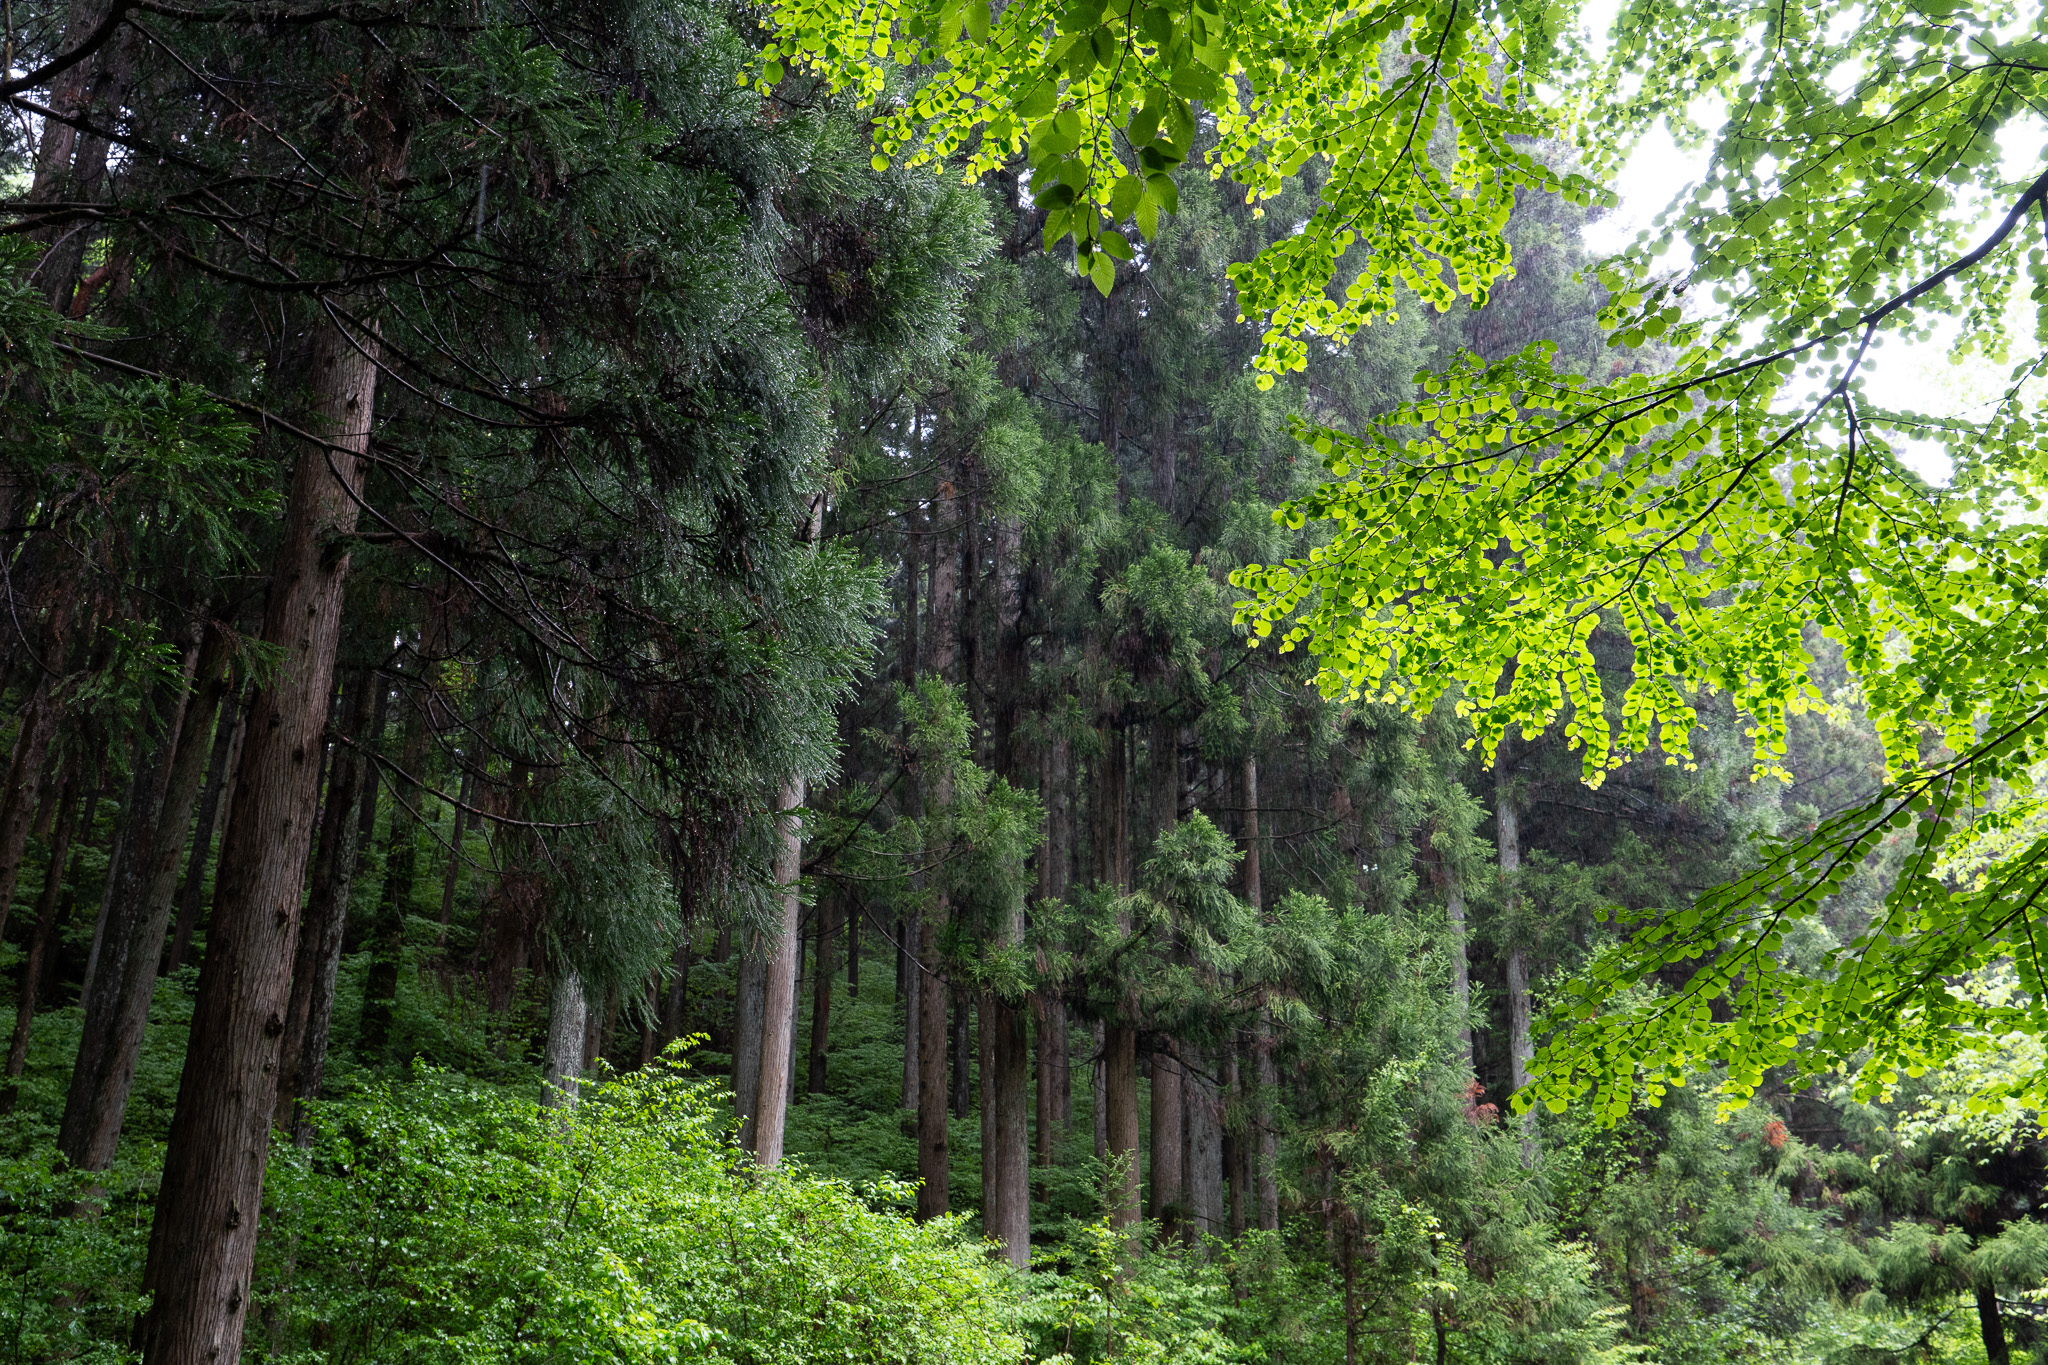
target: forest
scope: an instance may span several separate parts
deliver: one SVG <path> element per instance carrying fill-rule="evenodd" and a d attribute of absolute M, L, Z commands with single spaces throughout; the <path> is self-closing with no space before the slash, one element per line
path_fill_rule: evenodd
<path fill-rule="evenodd" d="M 1780 1365 L 2048 1362 L 2048 630 L 2048 425 L 2048 10 L 2025 0 L 425 0 L 6 0 L 0 33 L 0 1029 L 0 1362 L 885 1365 Z M 1667 204 L 1622 188 L 1659 156 L 1687 182 Z"/>

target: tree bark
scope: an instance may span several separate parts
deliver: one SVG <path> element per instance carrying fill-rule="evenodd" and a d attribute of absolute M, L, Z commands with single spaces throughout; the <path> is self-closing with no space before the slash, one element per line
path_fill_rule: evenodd
<path fill-rule="evenodd" d="M 1458 1024 L 1457 1033 L 1465 1067 L 1469 1072 L 1474 1066 L 1473 1037 L 1470 1010 L 1470 970 L 1465 907 L 1461 885 L 1455 869 L 1446 868 L 1446 908 L 1452 976 L 1453 1001 Z"/>
<path fill-rule="evenodd" d="M 1995 1285 L 1987 1283 L 1979 1283 L 1973 1288 L 1980 1329 L 1980 1337 L 1986 1351 L 1987 1365 L 2010 1365 L 2010 1353 Z"/>
<path fill-rule="evenodd" d="M 462 769 L 456 806 L 453 814 L 448 863 L 444 880 L 436 948 L 445 948 L 452 920 L 452 916 L 464 854 L 464 839 L 473 790 L 472 769 L 464 762 Z"/>
<path fill-rule="evenodd" d="M 905 1012 L 902 1093 L 901 1104 L 904 1109 L 914 1111 L 921 1110 L 920 1097 L 923 1064 L 921 1043 L 923 974 L 914 956 L 921 933 L 921 916 L 913 915 L 898 921 L 898 948 L 899 996 L 903 999 Z"/>
<path fill-rule="evenodd" d="M 44 759 L 59 718 L 59 700 L 55 694 L 58 678 L 46 672 L 37 682 L 21 712 L 4 792 L 0 792 L 0 936 L 4 934 L 29 836 Z M 44 632 L 43 657 L 48 666 L 62 668 L 73 604 L 68 594 L 52 608 L 48 629 Z"/>
<path fill-rule="evenodd" d="M 917 993 L 919 1053 L 917 1125 L 920 1187 L 916 1215 L 921 1222 L 949 1212 L 950 1155 L 949 1138 L 949 1099 L 947 1083 L 949 984 L 930 971 L 940 960 L 939 924 L 945 914 L 942 892 L 921 919 L 918 958 L 922 965 Z"/>
<path fill-rule="evenodd" d="M 242 743 L 246 732 L 247 710 L 242 704 L 240 687 L 231 684 L 224 700 L 227 712 L 216 729 L 207 790 L 189 851 L 184 885 L 179 893 L 176 925 L 162 971 L 167 975 L 183 966 L 205 905 L 204 873 L 213 848 L 215 830 L 232 794 Z"/>
<path fill-rule="evenodd" d="M 1137 1031 L 1126 1024 L 1110 1022 L 1104 1028 L 1104 1137 L 1108 1160 L 1114 1164 L 1110 1187 L 1106 1192 L 1107 1213 L 1112 1227 L 1132 1227 L 1140 1221 L 1140 1177 L 1138 1151 L 1141 1138 L 1138 1103 L 1138 1080 L 1136 1058 Z"/>
<path fill-rule="evenodd" d="M 1016 1004 L 991 995 L 983 1029 L 989 1062 L 988 1105 L 991 1112 L 991 1151 L 985 1154 L 983 1167 L 985 1232 L 1002 1244 L 1006 1258 L 1016 1269 L 1028 1269 L 1030 1257 L 1029 1129 L 1027 1099 L 1029 1091 L 1029 1056 L 1025 1010 Z"/>
<path fill-rule="evenodd" d="M 357 1045 L 358 1054 L 367 1059 L 381 1059 L 388 1049 L 396 1013 L 396 997 L 401 972 L 407 923 L 415 908 L 413 903 L 418 874 L 418 826 L 423 813 L 424 787 L 420 781 L 428 737 L 424 716 L 416 706 L 406 717 L 402 744 L 393 783 L 394 802 L 387 830 L 385 874 L 369 936 L 370 963 L 365 978 Z M 410 789 L 410 800 L 401 784 Z"/>
<path fill-rule="evenodd" d="M 110 899 L 82 1004 L 81 1035 L 59 1133 L 59 1148 L 75 1170 L 104 1171 L 112 1165 L 133 1082 L 164 942 L 184 828 L 212 735 L 180 737 L 191 701 L 187 686 L 199 665 L 200 644 L 189 643 L 176 693 L 162 699 L 165 719 L 147 762 L 137 763 L 122 816 L 125 840 L 118 869 L 110 873 Z M 184 812 L 170 809 L 173 795 L 184 796 Z M 212 654 L 216 668 L 225 663 L 224 645 Z"/>
<path fill-rule="evenodd" d="M 589 1011 L 583 979 L 574 967 L 565 962 L 557 964 L 551 989 L 548 1029 L 544 1046 L 542 1106 L 565 1109 L 576 1104 L 583 1065 Z"/>
<path fill-rule="evenodd" d="M 813 999 L 805 1089 L 807 1094 L 822 1093 L 826 1086 L 832 1003 L 832 987 L 837 968 L 835 964 L 838 911 L 837 897 L 827 894 L 820 896 L 816 909 L 816 946 L 813 979 Z"/>
<path fill-rule="evenodd" d="M 741 1145 L 752 1151 L 754 1119 L 758 1112 L 757 1098 L 761 1071 L 762 1037 L 767 977 L 766 947 L 761 935 L 749 929 L 743 931 L 735 988 L 733 1075 L 736 1113 L 740 1122 Z"/>
<path fill-rule="evenodd" d="M 1185 1135 L 1184 1084 L 1175 1040 L 1161 1035 L 1151 1054 L 1151 1122 L 1149 1162 L 1151 1217 L 1161 1225 L 1162 1240 L 1178 1239 L 1183 1215 L 1185 1174 L 1183 1158 Z"/>
<path fill-rule="evenodd" d="M 1199 1245 L 1202 1236 L 1219 1237 L 1225 1233 L 1221 1099 L 1215 1077 L 1206 1070 L 1207 1057 L 1201 1057 L 1196 1065 L 1183 1065 L 1183 1101 L 1186 1138 L 1183 1162 L 1187 1209 L 1186 1235 L 1190 1245 Z"/>
<path fill-rule="evenodd" d="M 1247 1227 L 1248 1165 L 1248 1147 L 1241 1128 L 1226 1122 L 1222 1137 L 1222 1154 L 1228 1190 L 1228 1236 L 1233 1243 L 1242 1239 Z M 1237 1043 L 1234 1038 L 1226 1047 L 1222 1088 L 1230 1103 L 1237 1107 L 1240 1118 L 1244 1111 Z"/>
<path fill-rule="evenodd" d="M 296 460 L 260 638 L 280 651 L 280 664 L 254 698 L 222 854 L 206 961 L 202 968 L 143 1280 L 153 1304 L 138 1333 L 144 1365 L 199 1365 L 237 1358 L 247 1308 L 276 1089 L 278 1050 L 289 992 L 325 724 L 331 697 L 348 556 L 345 540 L 357 521 L 356 493 L 370 436 L 377 376 L 374 335 L 351 337 L 323 324 L 312 361 L 313 430 L 327 434 L 328 444 L 301 448 Z"/>
<path fill-rule="evenodd" d="M 1252 1043 L 1254 1088 L 1248 1147 L 1258 1229 L 1265 1231 L 1278 1231 L 1277 1138 L 1273 1109 L 1277 1092 L 1277 1075 L 1273 1055 L 1274 1038 L 1270 1014 L 1261 1000 Z M 1255 755 L 1247 755 L 1243 769 L 1245 898 L 1255 915 L 1263 920 L 1262 856 L 1259 814 L 1258 768 Z"/>
<path fill-rule="evenodd" d="M 799 776 L 786 779 L 778 796 L 779 823 L 774 868 L 781 910 L 780 925 L 766 965 L 759 1081 L 751 1147 L 758 1165 L 772 1169 L 783 1157 L 786 1121 L 792 1076 L 797 1006 L 797 975 L 802 946 L 800 939 L 801 821 L 797 813 L 805 799 L 805 780 Z"/>
<path fill-rule="evenodd" d="M 298 945 L 279 1063 L 281 1081 L 275 1123 L 290 1126 L 297 1144 L 304 1146 L 312 1134 L 296 1102 L 319 1098 L 330 1037 L 335 990 L 353 888 L 365 840 L 362 813 L 367 785 L 373 800 L 377 777 L 361 748 L 371 742 L 382 684 L 374 670 L 365 670 L 345 693 L 346 715 L 331 765 L 310 897 Z"/>
<path fill-rule="evenodd" d="M 51 837 L 49 862 L 38 903 L 37 919 L 22 972 L 16 1017 L 5 1068 L 7 1084 L 0 1092 L 0 1114 L 11 1111 L 16 1101 L 18 1079 L 23 1073 L 45 965 L 57 925 L 70 848 L 87 800 L 94 799 L 92 794 L 82 795 L 84 764 L 75 762 L 60 794 L 56 824 Z"/>
<path fill-rule="evenodd" d="M 1519 901 L 1519 872 L 1521 860 L 1517 806 L 1506 755 L 1506 741 L 1504 737 L 1495 765 L 1496 822 L 1499 864 L 1502 879 L 1504 916 L 1508 921 L 1510 944 L 1506 970 L 1506 983 L 1510 1020 L 1510 1090 L 1518 1093 L 1528 1082 L 1528 1064 L 1533 1056 L 1530 1031 L 1530 1005 L 1527 952 L 1516 920 Z"/>

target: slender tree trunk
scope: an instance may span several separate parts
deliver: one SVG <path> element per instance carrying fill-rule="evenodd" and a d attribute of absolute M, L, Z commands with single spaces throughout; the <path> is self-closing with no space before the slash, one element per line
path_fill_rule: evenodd
<path fill-rule="evenodd" d="M 821 894 L 815 910 L 817 939 L 813 977 L 813 1000 L 806 1074 L 806 1094 L 822 1093 L 826 1085 L 833 983 L 836 972 L 835 960 L 838 912 L 837 897 Z"/>
<path fill-rule="evenodd" d="M 1184 1080 L 1175 1040 L 1162 1035 L 1151 1055 L 1151 1122 L 1149 1164 L 1151 1217 L 1160 1223 L 1162 1240 L 1171 1241 L 1179 1238 L 1184 1207 L 1185 1171 L 1183 1161 L 1185 1138 Z"/>
<path fill-rule="evenodd" d="M 965 1119 L 972 1110 L 971 1084 L 973 1071 L 970 997 L 957 987 L 948 991 L 950 1040 L 949 1085 L 949 1110 L 954 1118 Z"/>
<path fill-rule="evenodd" d="M 46 673 L 38 680 L 20 714 L 4 792 L 0 790 L 0 936 L 4 934 L 30 832 L 39 781 L 45 757 L 59 718 L 60 704 L 56 694 L 57 678 Z M 54 608 L 42 644 L 42 657 L 49 667 L 62 668 L 73 605 L 68 593 Z"/>
<path fill-rule="evenodd" d="M 70 848 L 86 800 L 93 799 L 90 795 L 82 797 L 83 763 L 73 763 L 59 798 L 57 821 L 51 838 L 49 862 L 39 900 L 36 924 L 23 967 L 16 1016 L 5 1069 L 7 1084 L 0 1092 L 0 1113 L 11 1112 L 16 1100 L 18 1079 L 23 1073 L 41 982 L 57 925 Z"/>
<path fill-rule="evenodd" d="M 1518 815 L 1504 739 L 1495 764 L 1496 821 L 1499 863 L 1503 886 L 1503 910 L 1511 941 L 1506 967 L 1506 990 L 1509 1008 L 1510 1093 L 1518 1093 L 1528 1084 L 1528 1064 L 1532 1057 L 1528 958 L 1519 921 L 1519 871 L 1521 862 Z M 1524 1115 L 1523 1126 L 1526 1134 L 1532 1115 Z M 1532 1155 L 1525 1137 L 1524 1158 Z"/>
<path fill-rule="evenodd" d="M 394 803 L 387 829 L 385 875 L 369 937 L 370 964 L 365 977 L 357 1046 L 358 1054 L 367 1059 L 382 1058 L 388 1048 L 396 1013 L 396 996 L 400 979 L 407 922 L 414 910 L 414 893 L 418 875 L 418 825 L 423 814 L 424 786 L 420 779 L 427 748 L 427 726 L 417 706 L 405 717 L 404 732 L 394 783 Z M 398 783 L 408 784 L 411 798 L 399 788 Z"/>
<path fill-rule="evenodd" d="M 736 981 L 733 1064 L 736 1112 L 740 1121 L 741 1144 L 749 1150 L 753 1150 L 753 1124 L 758 1111 L 758 1091 L 761 1073 L 762 1036 L 767 978 L 766 944 L 760 934 L 744 929 Z"/>
<path fill-rule="evenodd" d="M 1201 1236 L 1221 1236 L 1225 1230 L 1224 1212 L 1221 1098 L 1215 1076 L 1207 1068 L 1209 1057 L 1198 1054 L 1196 1065 L 1185 1065 L 1189 1055 L 1183 1043 L 1183 1098 L 1186 1139 L 1183 1162 L 1187 1205 L 1187 1239 L 1191 1245 L 1199 1245 Z"/>
<path fill-rule="evenodd" d="M 857 1000 L 859 993 L 859 974 L 862 946 L 861 925 L 868 912 L 864 903 L 856 899 L 854 912 L 845 917 L 846 945 L 846 969 L 847 991 L 850 1000 Z"/>
<path fill-rule="evenodd" d="M 543 1057 L 543 1107 L 566 1108 L 577 1103 L 580 1077 L 583 1067 L 589 1010 L 583 979 L 574 967 L 565 962 L 557 964 L 551 989 L 549 1019 Z"/>
<path fill-rule="evenodd" d="M 1273 1057 L 1274 1035 L 1269 1011 L 1264 1007 L 1262 995 L 1252 1043 L 1254 1093 L 1250 1116 L 1249 1148 L 1258 1229 L 1277 1232 L 1279 1225 L 1277 1171 L 1278 1144 L 1273 1105 L 1277 1096 L 1277 1074 Z M 1259 815 L 1258 767 L 1255 755 L 1247 755 L 1243 767 L 1245 899 L 1255 914 L 1263 920 L 1262 851 Z"/>
<path fill-rule="evenodd" d="M 464 762 L 455 810 L 453 814 L 448 863 L 444 880 L 436 948 L 445 948 L 452 921 L 452 916 L 464 855 L 464 840 L 469 807 L 471 803 L 473 786 L 471 767 Z"/>
<path fill-rule="evenodd" d="M 183 821 L 174 833 L 164 818 L 173 814 L 166 798 L 187 779 L 195 792 L 210 736 L 190 735 L 190 753 L 179 763 L 180 733 L 188 701 L 187 686 L 199 662 L 199 643 L 188 645 L 176 692 L 159 700 L 166 719 L 147 760 L 136 765 L 122 817 L 125 840 L 118 871 L 110 872 L 110 899 L 90 977 L 82 998 L 81 1036 L 59 1133 L 59 1148 L 75 1170 L 104 1171 L 112 1164 L 133 1082 L 168 923 L 177 857 L 182 851 Z"/>
<path fill-rule="evenodd" d="M 1136 1059 L 1137 1031 L 1127 1025 L 1107 1023 L 1104 1030 L 1104 1137 L 1108 1160 L 1117 1164 L 1106 1198 L 1108 1216 L 1113 1227 L 1131 1227 L 1140 1220 L 1140 1176 L 1138 1153 L 1141 1137 L 1138 1103 L 1138 1079 Z"/>
<path fill-rule="evenodd" d="M 1473 1038 L 1470 1011 L 1470 971 L 1466 925 L 1466 910 L 1461 884 L 1454 869 L 1446 869 L 1446 913 L 1450 941 L 1448 951 L 1451 959 L 1453 1000 L 1458 1022 L 1457 1034 L 1465 1066 L 1469 1072 L 1474 1065 Z"/>
<path fill-rule="evenodd" d="M 914 915 L 898 921 L 898 950 L 899 992 L 905 1009 L 902 1093 L 902 1108 L 914 1111 L 921 1111 L 922 1051 L 922 998 L 925 977 L 914 955 L 921 933 L 922 916 Z"/>
<path fill-rule="evenodd" d="M 316 802 L 322 737 L 332 690 L 348 554 L 345 540 L 358 519 L 354 497 L 370 435 L 376 379 L 375 336 L 348 337 L 324 324 L 314 346 L 312 427 L 331 443 L 302 449 L 296 459 L 261 637 L 280 651 L 278 666 L 254 698 L 222 854 L 206 961 L 202 969 L 154 1218 L 143 1286 L 153 1304 L 138 1333 L 144 1365 L 201 1365 L 237 1358 L 245 1320 L 277 1082 L 276 1069 Z"/>
<path fill-rule="evenodd" d="M 949 1212 L 950 1153 L 947 1073 L 949 984 L 929 971 L 941 960 L 939 930 L 945 911 L 942 893 L 921 918 L 918 956 L 924 968 L 917 992 L 919 1052 L 918 1115 L 919 1192 L 916 1212 L 920 1222 Z"/>
<path fill-rule="evenodd" d="M 797 813 L 805 798 L 805 781 L 798 776 L 785 780 L 777 801 L 780 814 L 774 872 L 780 891 L 781 923 L 766 966 L 759 1082 L 751 1148 L 758 1163 L 765 1168 L 775 1167 L 783 1157 L 786 1119 L 790 1091 L 797 1006 L 797 976 L 802 947 L 800 934 L 801 822 Z"/>
<path fill-rule="evenodd" d="M 1226 1122 L 1222 1135 L 1223 1158 L 1228 1190 L 1228 1226 L 1230 1239 L 1234 1244 L 1243 1238 L 1247 1226 L 1248 1166 L 1248 1147 L 1241 1127 Z M 1225 1049 L 1225 1068 L 1222 1082 L 1225 1093 L 1241 1115 L 1244 1111 L 1237 1043 L 1234 1038 Z"/>
<path fill-rule="evenodd" d="M 1037 1163 L 1050 1169 L 1054 1162 L 1054 1132 L 1071 1121 L 1071 1084 L 1066 1025 L 1066 1002 L 1059 987 L 1048 985 L 1040 987 L 1036 1000 L 1039 1018 L 1037 1070 Z M 1041 785 L 1043 837 L 1038 860 L 1038 895 L 1042 902 L 1062 902 L 1067 894 L 1071 849 L 1070 739 L 1059 734 L 1041 747 Z"/>
<path fill-rule="evenodd" d="M 335 991 L 353 887 L 365 839 L 362 816 L 366 787 L 373 800 L 378 780 L 360 748 L 372 742 L 382 684 L 374 670 L 364 670 L 345 692 L 342 740 L 335 745 L 307 909 L 295 957 L 292 988 L 280 1052 L 280 1088 L 275 1122 L 290 1125 L 296 1142 L 303 1147 L 312 1135 L 296 1101 L 316 1099 L 320 1095 L 331 1030 Z"/>
<path fill-rule="evenodd" d="M 163 970 L 166 975 L 183 967 L 205 906 L 204 874 L 213 846 L 215 829 L 225 814 L 233 791 L 247 719 L 240 688 L 231 684 L 224 700 L 228 710 L 216 731 L 211 773 L 198 824 L 189 850 L 185 883 L 180 892 L 175 927 Z"/>
<path fill-rule="evenodd" d="M 2010 1365 L 2010 1354 L 1995 1286 L 1987 1282 L 1981 1282 L 1974 1287 L 1974 1295 L 1979 1321 L 1981 1341 L 1986 1351 L 1987 1365 Z"/>
<path fill-rule="evenodd" d="M 985 1232 L 1002 1244 L 1009 1263 L 1020 1269 L 1028 1269 L 1030 1256 L 1029 1122 L 1028 1114 L 1029 1064 L 1026 1012 L 1020 1005 L 992 996 L 983 1030 L 989 1062 L 988 1103 L 992 1114 L 991 1133 L 992 1150 L 984 1156 L 983 1176 Z"/>
<path fill-rule="evenodd" d="M 1094 1158 L 1099 1163 L 1108 1160 L 1107 1117 L 1108 1110 L 1105 1079 L 1107 1043 L 1105 1027 L 1100 1019 L 1090 1021 L 1090 1039 L 1092 1046 L 1090 1070 L 1091 1119 Z"/>
<path fill-rule="evenodd" d="M 947 1078 L 951 985 L 944 967 L 942 948 L 951 904 L 943 887 L 929 897 L 920 924 L 918 954 L 925 976 L 920 988 L 918 1128 L 919 1174 L 918 1219 L 925 1220 L 948 1213 L 950 1196 L 949 1093 Z M 964 528 L 956 511 L 933 528 L 925 672 L 941 681 L 954 682 L 959 658 L 961 627 L 960 574 Z M 941 813 L 952 805 L 951 782 L 943 774 L 921 795 Z M 927 840 L 924 861 L 943 879 L 946 848 L 942 842 Z"/>

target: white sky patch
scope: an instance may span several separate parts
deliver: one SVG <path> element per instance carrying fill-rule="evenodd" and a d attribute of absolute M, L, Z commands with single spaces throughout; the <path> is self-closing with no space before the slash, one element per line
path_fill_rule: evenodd
<path fill-rule="evenodd" d="M 1865 359 L 1865 398 L 1890 409 L 1916 411 L 1932 416 L 1984 418 L 2009 385 L 2013 366 L 2039 354 L 2030 315 L 2032 306 L 2022 292 L 2009 319 L 2012 343 L 2008 359 L 2000 362 L 1978 354 L 1951 359 L 1959 325 L 1953 318 L 1939 323 L 1928 341 L 1911 343 L 1893 334 Z M 1613 255 L 1655 229 L 1655 219 L 1702 179 L 1708 164 L 1707 149 L 1680 146 L 1661 119 L 1642 139 L 1612 183 L 1621 203 L 1582 231 L 1585 244 L 1596 255 Z M 2048 164 L 2048 123 L 2035 115 L 2012 122 L 2000 135 L 2003 176 L 2026 184 Z M 1951 464 L 1936 442 L 1898 443 L 1901 461 L 1932 482 L 1946 481 Z M 1594 0 L 1580 11 L 1596 50 L 1604 50 L 1619 0 Z M 2006 206 L 1983 204 L 1961 210 L 1982 218 L 1973 240 L 1989 235 Z M 1721 123 L 1723 111 L 1700 105 L 1688 112 L 1709 130 Z M 1658 262 L 1663 269 L 1682 268 L 1684 257 L 1669 253 Z M 2036 382 L 2028 387 L 2048 400 L 2048 382 Z"/>

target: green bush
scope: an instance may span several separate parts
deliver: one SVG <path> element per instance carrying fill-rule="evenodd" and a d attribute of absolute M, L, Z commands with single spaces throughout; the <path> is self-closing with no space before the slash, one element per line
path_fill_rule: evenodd
<path fill-rule="evenodd" d="M 248 1354 L 334 1362 L 774 1362 L 1013 1362 L 1022 1356 L 1013 1281 L 955 1219 L 920 1225 L 876 1207 L 905 1197 L 894 1187 L 857 1188 L 790 1167 L 763 1173 L 732 1146 L 711 1090 L 673 1063 L 585 1089 L 583 1103 L 569 1111 L 542 1111 L 528 1094 L 428 1071 L 319 1108 L 313 1148 L 274 1156 Z"/>

